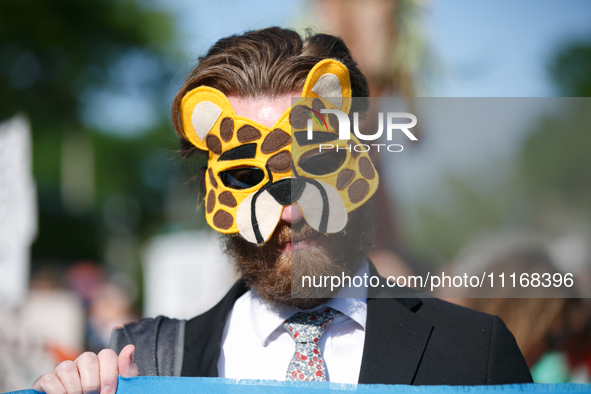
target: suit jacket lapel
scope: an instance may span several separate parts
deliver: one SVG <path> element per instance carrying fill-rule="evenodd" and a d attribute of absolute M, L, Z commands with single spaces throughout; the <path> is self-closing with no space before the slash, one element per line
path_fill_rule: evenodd
<path fill-rule="evenodd" d="M 389 288 L 384 279 L 375 293 L 368 296 L 365 342 L 359 379 L 359 383 L 404 384 L 412 384 L 425 349 L 434 326 L 427 320 L 414 314 L 422 306 L 422 301 L 418 298 L 396 298 L 396 288 Z M 370 263 L 370 275 L 378 275 L 375 269 Z"/>
<path fill-rule="evenodd" d="M 374 294 L 369 295 L 367 305 L 367 317 L 365 341 L 359 379 L 359 383 L 404 384 L 412 384 L 417 369 L 433 328 L 432 323 L 414 314 L 422 305 L 420 298 L 402 298 L 394 299 L 396 290 L 385 285 Z M 223 331 L 228 314 L 237 299 L 247 291 L 244 283 L 240 280 L 216 306 L 209 311 L 187 322 L 185 333 L 185 346 L 181 376 L 218 377 L 217 364 L 221 350 Z M 378 275 L 374 267 L 370 263 L 370 275 Z M 386 281 L 381 279 L 380 287 Z"/>
<path fill-rule="evenodd" d="M 230 311 L 237 299 L 241 296 L 248 290 L 243 281 L 238 281 L 228 293 L 217 305 L 207 312 L 188 321 L 187 320 L 185 331 L 185 343 L 181 376 L 208 377 L 218 377 L 218 372 L 217 365 L 221 350 L 221 343 L 226 320 Z"/>

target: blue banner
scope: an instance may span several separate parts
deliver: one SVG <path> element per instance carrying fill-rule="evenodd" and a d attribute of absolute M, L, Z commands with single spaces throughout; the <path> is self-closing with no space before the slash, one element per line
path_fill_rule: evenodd
<path fill-rule="evenodd" d="M 288 382 L 226 379 L 222 378 L 144 377 L 127 378 L 119 377 L 119 382 L 117 394 L 183 394 L 197 392 L 211 394 L 283 394 L 322 393 L 348 393 L 352 392 L 370 394 L 469 394 L 484 393 L 488 394 L 531 393 L 591 393 L 591 386 L 584 384 L 526 384 L 483 386 L 418 386 L 396 385 L 356 385 L 327 382 Z M 33 390 L 21 390 L 10 394 L 34 394 L 39 392 Z"/>

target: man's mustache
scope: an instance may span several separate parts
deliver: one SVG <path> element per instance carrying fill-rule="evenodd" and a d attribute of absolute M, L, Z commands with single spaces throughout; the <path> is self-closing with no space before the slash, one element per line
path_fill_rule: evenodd
<path fill-rule="evenodd" d="M 299 240 L 312 237 L 317 235 L 324 234 L 315 230 L 305 222 L 304 218 L 303 220 L 298 223 L 294 224 L 289 224 L 285 222 L 281 222 L 277 227 L 272 237 L 270 238 L 268 243 L 273 244 L 280 246 L 284 245 L 285 243 L 292 242 L 292 240 Z"/>

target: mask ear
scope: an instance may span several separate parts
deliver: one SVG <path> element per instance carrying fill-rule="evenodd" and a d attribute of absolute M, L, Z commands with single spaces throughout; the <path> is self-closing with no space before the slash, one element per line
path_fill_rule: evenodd
<path fill-rule="evenodd" d="M 185 135 L 190 142 L 198 148 L 204 150 L 211 150 L 209 146 L 218 140 L 220 130 L 219 123 L 226 117 L 230 117 L 234 116 L 234 111 L 229 101 L 223 93 L 215 89 L 206 86 L 202 86 L 188 92 L 183 98 L 181 104 L 181 122 L 183 129 Z"/>
<path fill-rule="evenodd" d="M 348 70 L 345 65 L 333 59 L 325 59 L 315 65 L 308 75 L 303 90 L 302 97 L 320 97 L 326 100 L 332 104 L 338 109 L 346 113 L 349 112 L 351 105 L 351 84 Z"/>

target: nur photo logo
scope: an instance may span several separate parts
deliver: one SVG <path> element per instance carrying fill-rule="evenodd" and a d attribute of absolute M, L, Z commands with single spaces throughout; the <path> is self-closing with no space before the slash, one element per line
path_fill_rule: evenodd
<path fill-rule="evenodd" d="M 395 131 L 401 131 L 410 141 L 418 141 L 417 137 L 410 131 L 417 123 L 417 117 L 413 114 L 406 112 L 378 112 L 378 130 L 373 134 L 362 134 L 359 127 L 359 112 L 353 112 L 353 133 L 359 140 L 366 141 L 375 141 L 382 137 L 385 128 L 387 142 L 392 140 Z M 308 107 L 309 112 L 305 114 L 311 117 L 307 121 L 307 132 L 306 136 L 308 140 L 314 140 L 314 122 L 328 131 L 328 125 L 323 114 L 327 115 L 331 114 L 335 115 L 338 122 L 338 139 L 347 141 L 351 139 L 351 121 L 348 115 L 343 111 L 336 109 L 323 109 L 316 111 Z M 361 144 L 347 145 L 346 147 L 330 144 L 320 144 L 319 150 L 346 149 L 350 151 L 352 149 L 358 152 L 365 152 L 369 151 L 374 147 L 379 152 L 381 147 L 385 147 L 388 152 L 402 152 L 403 146 L 399 144 Z"/>

